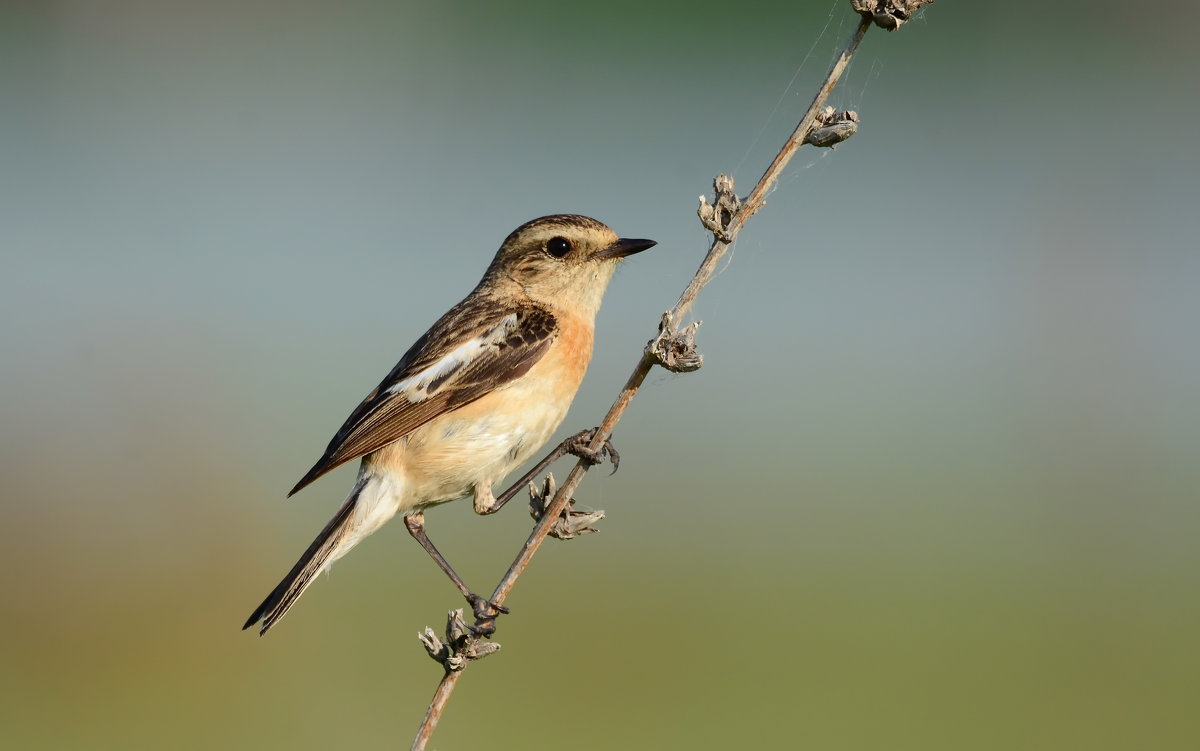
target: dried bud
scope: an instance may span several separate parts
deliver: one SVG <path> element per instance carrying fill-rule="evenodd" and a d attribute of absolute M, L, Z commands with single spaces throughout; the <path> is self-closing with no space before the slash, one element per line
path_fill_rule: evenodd
<path fill-rule="evenodd" d="M 855 134 L 857 130 L 858 116 L 854 111 L 835 112 L 833 108 L 827 106 L 818 114 L 814 127 L 805 138 L 803 142 L 819 147 L 833 147 Z"/>
<path fill-rule="evenodd" d="M 434 631 L 430 627 L 426 627 L 424 631 L 418 634 L 418 638 L 425 648 L 429 656 L 440 663 L 444 664 L 450 653 L 446 645 L 439 639 Z"/>
<path fill-rule="evenodd" d="M 694 322 L 680 331 L 674 331 L 674 323 L 670 311 L 664 313 L 659 326 L 659 334 L 647 343 L 647 352 L 655 362 L 668 370 L 678 373 L 696 371 L 703 365 L 703 356 L 697 352 L 695 338 L 700 322 Z"/>
<path fill-rule="evenodd" d="M 427 627 L 424 631 L 418 634 L 418 638 L 431 658 L 443 665 L 446 670 L 450 672 L 461 670 L 468 661 L 479 659 L 494 653 L 501 648 L 499 644 L 477 638 L 472 628 L 464 621 L 462 608 L 449 611 L 445 630 L 446 642 L 442 642 L 431 628 Z"/>
<path fill-rule="evenodd" d="M 907 21 L 922 7 L 933 2 L 933 0 L 851 0 L 851 4 L 854 10 L 865 17 L 869 18 L 878 26 L 889 31 L 894 31 Z"/>
<path fill-rule="evenodd" d="M 705 196 L 701 196 L 697 213 L 703 225 L 718 238 L 726 242 L 732 242 L 731 238 L 727 236 L 727 230 L 734 216 L 742 205 L 734 192 L 734 180 L 730 177 L 721 173 L 713 181 L 715 195 L 714 203 L 709 204 Z"/>
<path fill-rule="evenodd" d="M 605 517 L 604 510 L 577 510 L 574 506 L 574 500 L 571 499 L 566 509 L 548 530 L 548 535 L 561 540 L 568 540 L 583 534 L 593 533 L 598 531 L 591 526 Z M 545 480 L 543 488 L 539 489 L 531 483 L 529 487 L 530 501 L 530 515 L 537 522 L 541 521 L 553 500 L 557 490 L 553 475 L 549 474 Z"/>
<path fill-rule="evenodd" d="M 445 631 L 447 642 L 456 649 L 473 633 L 463 618 L 463 609 L 459 608 L 448 612 L 447 622 Z"/>

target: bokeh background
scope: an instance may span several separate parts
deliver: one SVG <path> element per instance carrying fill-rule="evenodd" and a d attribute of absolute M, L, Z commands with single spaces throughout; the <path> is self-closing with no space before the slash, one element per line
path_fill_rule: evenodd
<path fill-rule="evenodd" d="M 1196 51 L 1190 27 L 1134 4 L 940 3 L 895 35 L 872 31 L 832 104 L 860 111 L 860 134 L 834 152 L 802 151 L 696 307 L 706 367 L 689 376 L 655 373 L 616 433 L 622 472 L 589 476 L 578 498 L 609 513 L 599 535 L 547 546 L 516 589 L 498 638 L 505 650 L 469 671 L 435 739 L 436 748 L 1194 749 L 1200 741 L 1200 386 Z M 717 171 L 731 172 L 745 193 L 785 138 L 855 21 L 844 0 L 777 3 L 405 3 L 365 0 L 250 1 L 51 0 L 4 3 L 0 23 L 0 422 L 0 736 L 7 748 L 406 748 L 439 675 L 414 637 L 460 601 L 399 524 L 389 525 L 323 577 L 267 639 L 238 629 L 340 502 L 354 470 L 344 468 L 289 502 L 282 499 L 351 409 L 438 314 L 469 291 L 504 235 L 524 219 L 552 212 L 583 212 L 661 245 L 624 266 L 600 315 L 596 360 L 561 434 L 595 424 L 708 246 L 693 209 Z M 496 582 L 530 527 L 520 503 L 488 519 L 461 502 L 430 514 L 430 534 L 480 591 Z"/>

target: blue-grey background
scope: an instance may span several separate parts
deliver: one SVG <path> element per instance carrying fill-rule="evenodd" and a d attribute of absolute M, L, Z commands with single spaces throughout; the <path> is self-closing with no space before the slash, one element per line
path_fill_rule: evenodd
<path fill-rule="evenodd" d="M 801 151 L 696 308 L 706 366 L 695 375 L 654 374 L 617 430 L 622 472 L 590 476 L 578 498 L 610 513 L 599 535 L 546 547 L 515 591 L 498 637 L 505 651 L 470 670 L 435 737 L 436 748 L 1192 749 L 1197 743 L 1200 436 L 1196 43 L 1177 15 L 1109 0 L 1074 6 L 940 2 L 895 35 L 872 30 L 832 104 L 860 111 L 860 134 L 834 152 Z M 459 600 L 400 525 L 391 525 L 333 568 L 265 640 L 237 629 L 341 501 L 353 471 L 345 468 L 287 503 L 282 499 L 351 409 L 428 325 L 472 287 L 501 239 L 520 222 L 548 212 L 582 212 L 661 244 L 623 267 L 600 314 L 596 358 L 562 434 L 596 424 L 708 245 L 693 208 L 717 171 L 731 172 L 745 193 L 783 142 L 855 21 L 845 2 L 517 4 L 354 1 L 51 0 L 0 4 L 0 572 L 0 737 L 15 748 L 257 748 L 404 747 L 439 676 L 413 637 Z M 521 508 L 478 519 L 463 502 L 431 514 L 430 533 L 481 591 L 497 580 L 530 526 Z"/>

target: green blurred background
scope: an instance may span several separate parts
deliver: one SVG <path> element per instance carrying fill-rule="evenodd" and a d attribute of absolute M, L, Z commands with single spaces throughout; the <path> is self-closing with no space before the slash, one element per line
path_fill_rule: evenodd
<path fill-rule="evenodd" d="M 860 111 L 860 134 L 835 152 L 802 151 L 696 307 L 706 367 L 692 376 L 655 373 L 616 433 L 624 468 L 591 476 L 577 497 L 610 513 L 599 535 L 547 546 L 516 589 L 498 638 L 505 649 L 467 674 L 434 741 L 438 749 L 781 748 L 860 749 L 1195 749 L 1200 742 L 1200 493 L 1200 257 L 1197 253 L 1196 43 L 1182 21 L 1129 4 L 940 3 L 895 35 L 873 30 L 831 104 Z M 596 360 L 561 434 L 595 424 L 708 246 L 694 204 L 720 170 L 747 191 L 789 132 L 855 21 L 844 0 L 766 4 L 609 2 L 590 6 L 308 1 L 8 1 L 0 21 L 0 353 L 0 572 L 0 738 L 9 748 L 406 748 L 439 675 L 414 638 L 460 600 L 399 524 L 390 525 L 333 568 L 265 640 L 237 629 L 334 510 L 353 476 L 345 468 L 287 503 L 282 499 L 351 409 L 430 323 L 472 287 L 501 239 L 521 221 L 550 212 L 582 212 L 661 245 L 622 267 L 600 316 Z M 495 583 L 531 524 L 519 506 L 483 519 L 461 502 L 430 514 L 430 534 L 479 590 Z"/>

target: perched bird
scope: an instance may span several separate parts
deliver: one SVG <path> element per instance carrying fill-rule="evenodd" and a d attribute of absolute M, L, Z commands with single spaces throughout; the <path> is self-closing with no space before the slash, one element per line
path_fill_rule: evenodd
<path fill-rule="evenodd" d="M 506 238 L 476 288 L 420 337 L 385 378 L 350 415 L 311 470 L 292 488 L 289 497 L 341 464 L 361 458 L 357 479 L 344 503 L 281 582 L 252 613 L 243 629 L 261 622 L 260 636 L 278 622 L 320 572 L 397 514 L 402 514 L 409 531 L 451 578 L 479 616 L 504 611 L 471 592 L 424 534 L 423 511 L 432 506 L 472 494 L 476 513 L 494 513 L 511 495 L 495 499 L 492 486 L 538 451 L 562 422 L 592 356 L 594 321 L 604 292 L 620 259 L 656 245 L 653 240 L 619 238 L 608 226 L 580 215 L 550 215 L 522 224 Z M 583 450 L 578 442 L 559 448 L 576 454 Z"/>

